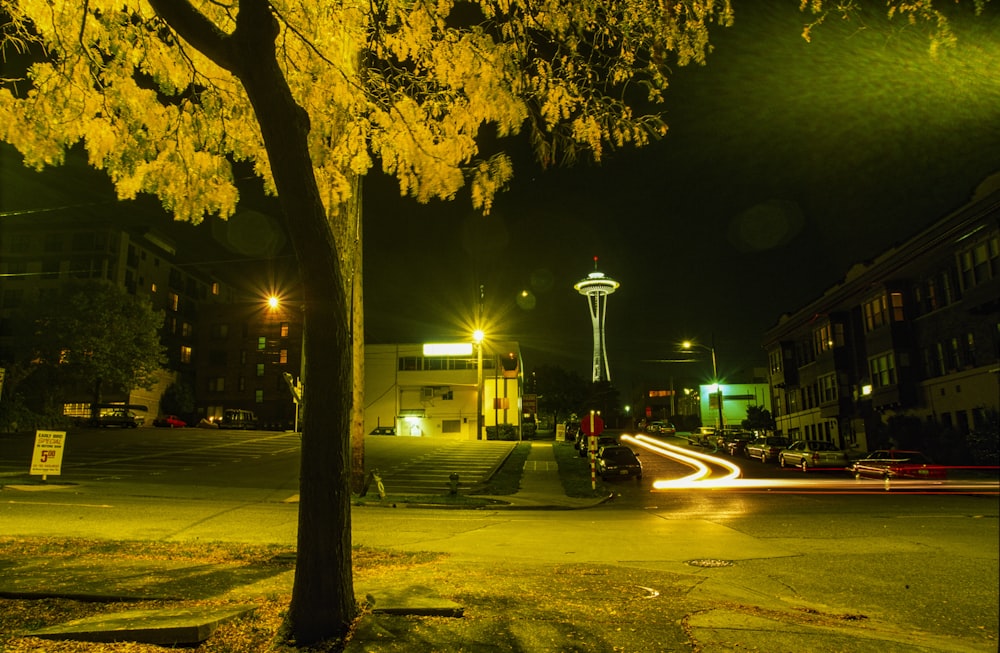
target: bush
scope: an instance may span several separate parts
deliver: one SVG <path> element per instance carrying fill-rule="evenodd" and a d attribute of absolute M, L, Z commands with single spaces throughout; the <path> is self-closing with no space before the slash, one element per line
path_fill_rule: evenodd
<path fill-rule="evenodd" d="M 33 411 L 24 404 L 20 397 L 0 402 L 0 432 L 8 433 L 21 432 L 28 432 L 40 429 L 51 429 L 64 430 L 72 426 L 72 418 L 59 414 L 40 414 Z"/>

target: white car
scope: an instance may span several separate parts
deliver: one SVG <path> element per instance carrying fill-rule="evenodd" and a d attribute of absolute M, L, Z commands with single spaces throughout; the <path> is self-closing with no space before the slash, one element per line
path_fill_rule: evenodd
<path fill-rule="evenodd" d="M 817 440 L 806 440 L 802 441 L 795 441 L 777 455 L 780 467 L 799 467 L 805 472 L 811 468 L 826 467 L 835 467 L 846 468 L 848 464 L 846 453 L 829 442 Z"/>

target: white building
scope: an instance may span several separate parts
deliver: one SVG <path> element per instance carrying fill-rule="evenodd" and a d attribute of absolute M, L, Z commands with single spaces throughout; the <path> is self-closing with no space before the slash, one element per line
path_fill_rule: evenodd
<path fill-rule="evenodd" d="M 365 434 L 379 427 L 395 427 L 396 435 L 469 439 L 496 438 L 496 424 L 501 425 L 501 436 L 517 439 L 521 437 L 523 368 L 518 343 L 484 343 L 481 357 L 472 342 L 443 345 L 417 344 L 398 344 L 366 345 L 365 362 Z M 481 414 L 483 429 L 476 429 Z"/>

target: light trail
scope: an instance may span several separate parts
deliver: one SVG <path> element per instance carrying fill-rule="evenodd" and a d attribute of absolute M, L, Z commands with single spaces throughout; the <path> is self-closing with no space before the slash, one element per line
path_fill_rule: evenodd
<path fill-rule="evenodd" d="M 706 454 L 692 451 L 642 435 L 633 436 L 625 434 L 619 440 L 633 444 L 691 467 L 695 470 L 692 474 L 678 479 L 653 481 L 653 490 L 701 487 L 720 487 L 740 479 L 742 471 L 738 466 L 727 460 Z M 708 464 L 720 466 L 728 470 L 727 475 L 717 478 L 711 478 L 712 472 Z"/>
<path fill-rule="evenodd" d="M 803 491 L 833 494 L 875 494 L 893 491 L 907 493 L 966 493 L 992 495 L 1000 494 L 1000 481 L 978 481 L 898 479 L 815 478 L 775 479 L 742 479 L 742 471 L 739 466 L 726 459 L 672 445 L 648 436 L 622 434 L 620 442 L 631 444 L 685 465 L 693 469 L 693 473 L 676 479 L 660 479 L 653 481 L 653 491 L 665 491 L 683 489 L 728 489 L 748 491 L 785 492 Z M 713 478 L 711 464 L 729 470 L 725 475 Z"/>

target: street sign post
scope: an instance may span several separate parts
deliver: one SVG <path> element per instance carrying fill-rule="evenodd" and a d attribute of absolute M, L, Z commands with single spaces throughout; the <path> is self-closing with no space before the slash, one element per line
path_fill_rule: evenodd
<path fill-rule="evenodd" d="M 590 414 L 581 421 L 581 429 L 588 437 L 588 448 L 591 472 L 592 490 L 596 489 L 596 467 L 597 439 L 604 428 L 604 424 L 602 418 L 595 411 L 591 411 Z"/>

